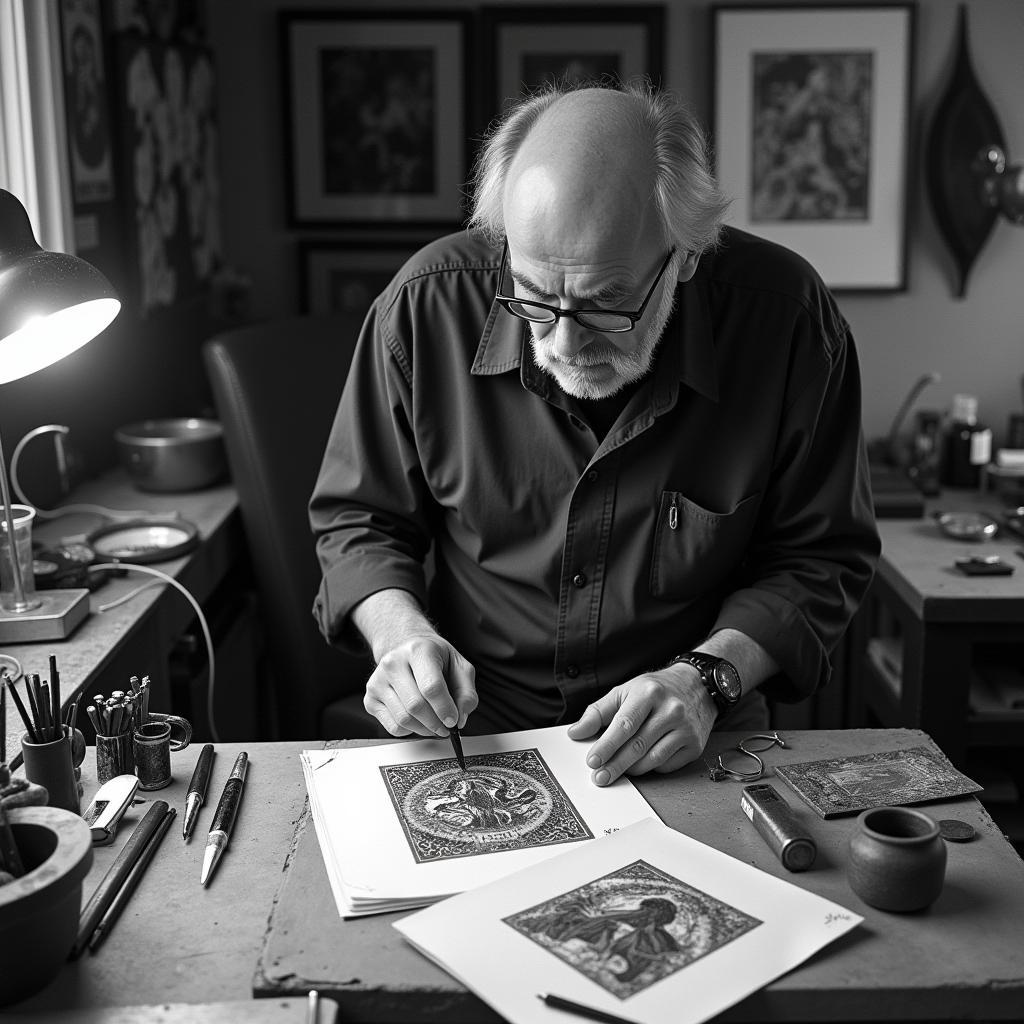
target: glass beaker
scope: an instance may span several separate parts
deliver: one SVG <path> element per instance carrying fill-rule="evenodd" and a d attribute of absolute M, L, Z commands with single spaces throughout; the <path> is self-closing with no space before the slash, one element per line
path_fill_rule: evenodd
<path fill-rule="evenodd" d="M 23 600 L 20 606 L 15 590 L 8 534 L 7 509 L 0 505 L 0 608 L 6 611 L 24 611 L 37 606 L 32 549 L 32 524 L 37 511 L 30 506 L 12 503 L 11 508 L 15 537 L 14 548 L 17 554 L 21 575 Z"/>

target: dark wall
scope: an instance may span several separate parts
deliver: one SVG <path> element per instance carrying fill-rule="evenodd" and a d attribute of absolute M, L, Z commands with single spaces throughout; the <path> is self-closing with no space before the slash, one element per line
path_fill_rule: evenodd
<path fill-rule="evenodd" d="M 144 418 L 208 415 L 213 409 L 200 358 L 201 342 L 229 322 L 209 281 L 197 282 L 194 276 L 179 275 L 176 300 L 143 309 L 140 287 L 132 146 L 137 136 L 136 119 L 118 114 L 130 104 L 124 58 L 118 66 L 115 55 L 147 41 L 158 55 L 167 47 L 191 47 L 193 52 L 206 45 L 201 5 L 181 4 L 173 20 L 149 21 L 129 3 L 104 3 L 96 33 L 102 41 L 104 81 L 100 109 L 108 126 L 114 193 L 74 202 L 78 254 L 105 273 L 124 302 L 119 316 L 101 336 L 61 362 L 27 378 L 5 385 L 0 394 L 0 429 L 8 463 L 19 439 L 29 430 L 46 423 L 66 424 L 72 431 L 67 439 L 82 476 L 93 476 L 117 463 L 112 432 L 119 426 Z M 45 508 L 59 501 L 52 444 L 41 437 L 28 446 L 19 462 L 19 478 L 29 500 Z M 67 88 L 68 118 L 76 116 L 70 83 Z M 179 224 L 186 212 L 179 206 Z"/>

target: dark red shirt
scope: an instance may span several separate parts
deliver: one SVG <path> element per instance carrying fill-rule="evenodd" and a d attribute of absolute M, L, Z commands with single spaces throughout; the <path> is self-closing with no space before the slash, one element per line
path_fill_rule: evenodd
<path fill-rule="evenodd" d="M 677 304 L 652 367 L 604 437 L 595 435 L 574 401 L 533 361 L 524 324 L 493 303 L 501 251 L 464 232 L 437 240 L 411 259 L 375 303 L 365 322 L 309 509 L 324 577 L 313 611 L 326 638 L 341 645 L 358 642 L 348 614 L 359 601 L 382 588 L 404 588 L 424 602 L 440 631 L 476 668 L 481 704 L 509 729 L 573 720 L 594 697 L 698 644 L 716 628 L 735 627 L 761 644 L 782 668 L 765 691 L 787 701 L 810 694 L 830 677 L 829 658 L 870 582 L 879 549 L 862 435 L 859 371 L 849 327 L 814 270 L 791 251 L 741 232 L 727 229 L 721 248 L 702 257 L 694 279 L 677 287 Z M 423 565 L 434 542 L 429 599 Z"/>

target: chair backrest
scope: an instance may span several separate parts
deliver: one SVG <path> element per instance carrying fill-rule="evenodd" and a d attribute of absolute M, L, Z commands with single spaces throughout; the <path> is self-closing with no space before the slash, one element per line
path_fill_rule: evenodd
<path fill-rule="evenodd" d="M 361 318 L 349 315 L 299 317 L 236 328 L 209 339 L 203 346 L 203 357 L 223 429 L 230 472 L 239 497 L 241 515 L 267 629 L 267 646 L 276 683 L 278 732 L 281 738 L 316 738 L 341 729 L 349 736 L 376 734 L 360 702 L 370 665 L 330 647 L 317 629 L 311 610 L 321 575 L 307 516 L 307 504 L 313 489 L 361 325 Z M 351 722 L 338 723 L 351 711 Z"/>

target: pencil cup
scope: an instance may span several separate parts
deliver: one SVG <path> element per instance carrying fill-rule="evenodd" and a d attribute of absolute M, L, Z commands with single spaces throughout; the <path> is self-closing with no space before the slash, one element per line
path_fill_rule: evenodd
<path fill-rule="evenodd" d="M 120 775 L 134 775 L 134 762 L 133 739 L 131 730 L 112 736 L 96 734 L 96 749 L 97 779 L 101 785 Z"/>
<path fill-rule="evenodd" d="M 134 750 L 135 772 L 139 779 L 139 788 L 146 790 L 155 790 L 167 786 L 172 780 L 170 759 L 171 743 L 171 725 L 165 722 L 150 722 L 136 729 L 134 735 Z"/>
<path fill-rule="evenodd" d="M 49 793 L 47 805 L 80 814 L 80 801 L 77 781 L 75 777 L 72 753 L 72 735 L 69 727 L 64 725 L 60 739 L 35 744 L 29 740 L 27 731 L 21 735 L 21 743 L 26 777 L 29 781 L 45 787 Z"/>
<path fill-rule="evenodd" d="M 168 725 L 171 732 L 170 751 L 178 751 L 184 749 L 189 745 L 192 734 L 192 726 L 188 720 L 176 715 L 153 712 L 149 712 L 146 717 L 144 725 L 159 723 Z"/>

